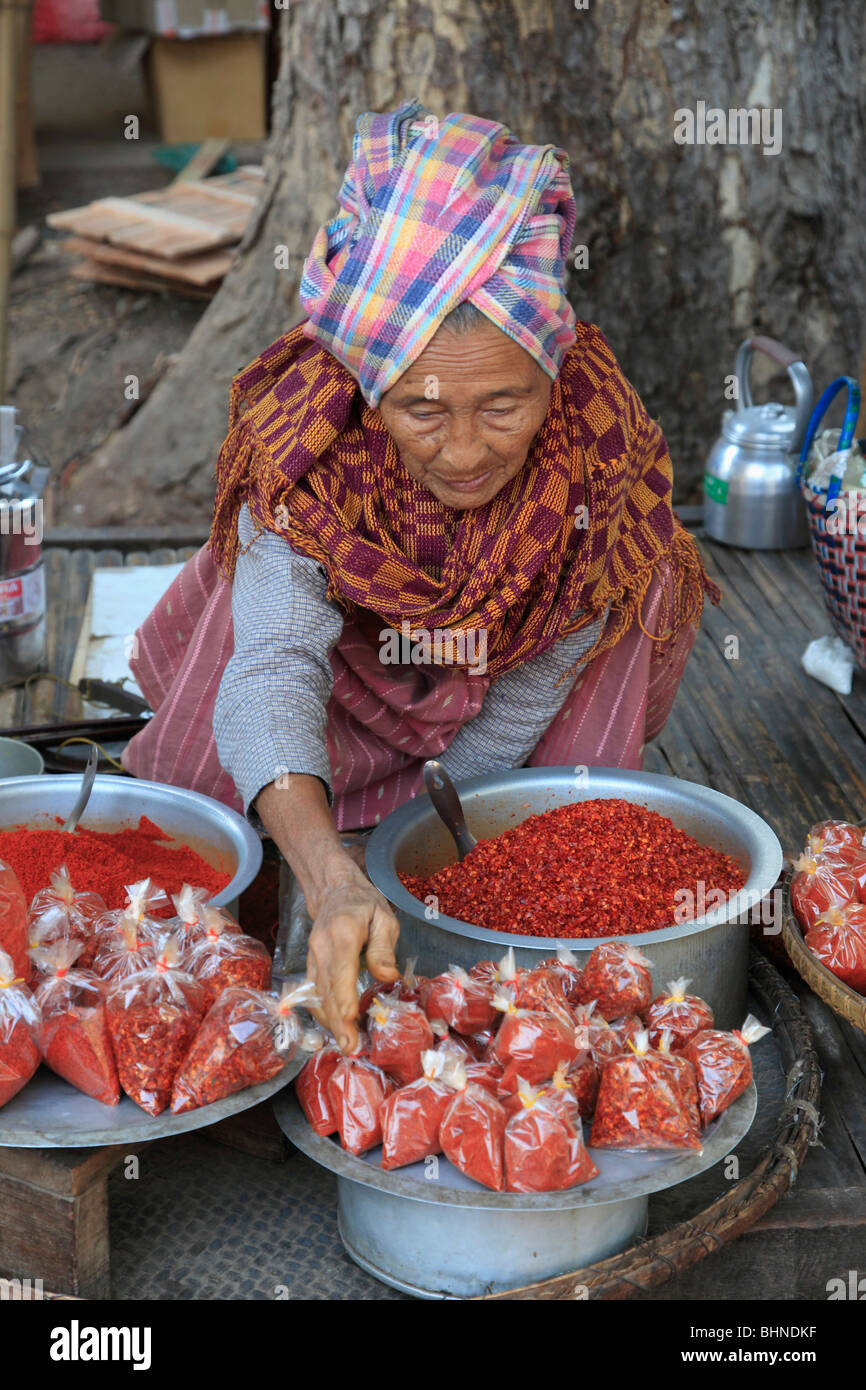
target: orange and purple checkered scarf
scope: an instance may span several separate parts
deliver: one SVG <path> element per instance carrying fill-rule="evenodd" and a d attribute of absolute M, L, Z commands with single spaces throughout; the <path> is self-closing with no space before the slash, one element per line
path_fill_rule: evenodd
<path fill-rule="evenodd" d="M 279 339 L 234 380 L 229 433 L 220 453 L 211 546 L 219 567 L 230 579 L 238 553 L 237 516 L 244 500 L 260 526 L 284 536 L 295 550 L 320 562 L 328 577 L 328 593 L 349 612 L 374 614 L 389 626 L 448 630 L 456 634 L 486 630 L 488 673 L 494 677 L 518 666 L 611 608 L 593 655 L 610 648 L 636 619 L 657 566 L 666 561 L 673 573 L 673 599 L 658 642 L 660 656 L 686 623 L 699 621 L 705 591 L 715 602 L 720 595 L 703 570 L 695 543 L 671 512 L 672 465 L 663 435 L 624 376 L 601 330 L 581 321 L 553 386 L 548 411 L 522 470 L 489 502 L 475 509 L 454 511 L 410 477 L 378 411 L 364 403 L 355 378 L 325 349 L 310 342 L 301 324 Z"/>

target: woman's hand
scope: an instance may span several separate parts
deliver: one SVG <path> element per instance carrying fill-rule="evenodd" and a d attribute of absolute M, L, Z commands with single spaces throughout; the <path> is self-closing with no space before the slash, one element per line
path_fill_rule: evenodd
<path fill-rule="evenodd" d="M 391 984 L 399 975 L 394 953 L 399 931 L 399 924 L 386 900 L 357 869 L 355 874 L 342 877 L 326 888 L 321 896 L 309 941 L 307 976 L 316 983 L 323 1004 L 314 1014 L 334 1035 L 344 1052 L 356 1049 L 358 1004 L 357 980 L 360 954 L 364 951 L 367 968 L 376 980 Z"/>
<path fill-rule="evenodd" d="M 367 969 L 381 983 L 390 983 L 399 978 L 394 953 L 400 925 L 384 897 L 370 884 L 358 862 L 359 852 L 344 848 L 331 816 L 324 786 L 317 776 L 291 773 L 264 787 L 255 803 L 263 824 L 278 846 L 299 881 L 313 925 L 310 937 L 307 969 L 309 978 L 316 982 L 323 1002 L 314 1015 L 330 1029 L 345 1052 L 356 1048 L 358 1003 L 357 982 L 361 953 L 365 951 Z"/>

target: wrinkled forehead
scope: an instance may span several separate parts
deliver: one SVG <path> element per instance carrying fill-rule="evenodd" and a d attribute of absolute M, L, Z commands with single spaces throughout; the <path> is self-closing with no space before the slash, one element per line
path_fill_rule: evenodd
<path fill-rule="evenodd" d="M 529 399 L 548 386 L 550 379 L 528 352 L 492 324 L 485 323 L 458 333 L 447 327 L 441 327 L 424 350 L 407 369 L 383 398 L 383 403 L 408 404 L 417 399 L 431 400 L 458 397 L 464 401 L 482 401 L 497 396 Z"/>

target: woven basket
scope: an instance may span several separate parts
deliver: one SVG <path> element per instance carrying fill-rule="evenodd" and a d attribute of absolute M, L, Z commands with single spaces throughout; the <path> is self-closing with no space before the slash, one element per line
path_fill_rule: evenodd
<path fill-rule="evenodd" d="M 860 668 L 866 670 L 866 524 L 862 533 L 848 525 L 837 534 L 827 528 L 834 523 L 834 517 L 825 515 L 827 492 L 813 491 L 805 480 L 801 485 L 812 546 L 823 591 L 825 605 L 837 634 L 851 650 Z"/>
<path fill-rule="evenodd" d="M 790 895 L 790 871 L 783 884 L 783 907 L 782 938 L 793 966 L 808 985 L 833 1011 L 862 1032 L 866 1033 L 866 998 L 839 979 L 830 970 L 814 957 L 806 945 L 800 926 L 792 907 Z"/>
<path fill-rule="evenodd" d="M 845 417 L 836 447 L 844 451 L 852 445 L 860 404 L 860 387 L 852 378 L 838 377 L 824 392 L 812 413 L 803 441 L 796 478 L 804 500 L 811 542 L 824 594 L 825 605 L 838 635 L 851 650 L 859 666 L 866 670 L 866 521 L 855 506 L 853 517 L 846 499 L 853 494 L 839 494 L 841 478 L 835 476 L 827 489 L 812 487 L 806 471 L 812 446 L 826 410 L 841 390 L 847 390 L 848 397 Z"/>

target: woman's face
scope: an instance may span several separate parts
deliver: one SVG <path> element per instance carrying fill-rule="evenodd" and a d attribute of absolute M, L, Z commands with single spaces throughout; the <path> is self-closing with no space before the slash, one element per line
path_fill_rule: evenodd
<path fill-rule="evenodd" d="M 487 320 L 466 331 L 441 326 L 421 355 L 381 399 L 379 409 L 409 474 L 443 503 L 457 510 L 479 507 L 494 497 L 521 469 L 547 411 L 552 381 L 526 351 Z"/>

